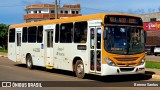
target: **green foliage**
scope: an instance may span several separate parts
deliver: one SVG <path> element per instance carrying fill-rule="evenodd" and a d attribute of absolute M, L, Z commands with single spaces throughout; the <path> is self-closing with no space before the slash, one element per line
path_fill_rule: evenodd
<path fill-rule="evenodd" d="M 160 62 L 147 61 L 146 62 L 146 68 L 151 68 L 160 69 Z"/>
<path fill-rule="evenodd" d="M 8 51 L 3 49 L 4 48 L 0 48 L 0 52 L 7 53 L 8 53 Z"/>
<path fill-rule="evenodd" d="M 8 32 L 8 28 L 9 26 L 5 24 L 0 24 L 0 46 L 4 48 L 5 49 L 7 49 L 7 40 Z"/>

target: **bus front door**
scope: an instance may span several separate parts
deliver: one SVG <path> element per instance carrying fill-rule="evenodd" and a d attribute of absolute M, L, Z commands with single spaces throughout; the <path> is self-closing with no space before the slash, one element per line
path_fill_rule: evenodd
<path fill-rule="evenodd" d="M 16 31 L 16 62 L 21 63 L 21 34 L 22 36 L 21 32 L 21 28 L 17 28 Z"/>
<path fill-rule="evenodd" d="M 50 30 L 45 30 L 45 35 L 46 33 L 45 38 L 44 42 L 45 40 L 45 62 L 46 68 L 52 68 L 53 66 L 53 29 L 48 29 Z"/>
<path fill-rule="evenodd" d="M 101 45 L 102 36 L 101 32 L 102 32 L 100 25 L 99 27 L 90 27 L 90 72 L 93 73 L 100 73 L 101 69 L 101 47 L 102 43 Z"/>

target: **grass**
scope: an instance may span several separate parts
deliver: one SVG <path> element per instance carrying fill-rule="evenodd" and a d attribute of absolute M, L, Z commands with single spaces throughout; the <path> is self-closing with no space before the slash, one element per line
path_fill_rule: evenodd
<path fill-rule="evenodd" d="M 146 62 L 146 68 L 151 68 L 160 69 L 160 62 L 147 61 Z"/>
<path fill-rule="evenodd" d="M 0 52 L 7 53 L 8 53 L 8 50 L 4 50 L 3 48 L 0 48 Z"/>

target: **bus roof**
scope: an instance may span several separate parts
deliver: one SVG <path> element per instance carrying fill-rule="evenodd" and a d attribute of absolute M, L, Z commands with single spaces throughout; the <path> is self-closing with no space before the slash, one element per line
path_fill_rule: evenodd
<path fill-rule="evenodd" d="M 10 27 L 10 29 L 15 28 L 27 27 L 32 26 L 37 26 L 51 24 L 63 23 L 67 22 L 71 22 L 76 21 L 74 22 L 78 21 L 82 21 L 96 19 L 104 18 L 106 15 L 119 15 L 128 16 L 139 17 L 131 14 L 116 13 L 101 13 L 99 14 L 94 14 L 79 16 L 73 17 L 60 19 L 48 20 L 40 21 L 36 22 L 32 22 L 26 23 L 16 24 L 10 25 L 9 29 Z"/>

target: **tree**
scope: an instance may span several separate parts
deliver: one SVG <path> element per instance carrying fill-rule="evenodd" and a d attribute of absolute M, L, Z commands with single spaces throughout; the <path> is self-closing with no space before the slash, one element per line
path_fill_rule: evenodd
<path fill-rule="evenodd" d="M 5 49 L 7 49 L 7 40 L 8 32 L 8 28 L 9 26 L 5 24 L 0 24 L 0 46 Z"/>

